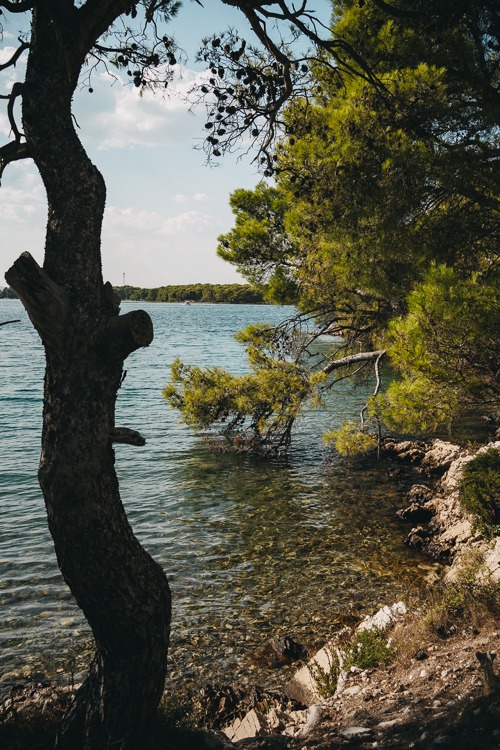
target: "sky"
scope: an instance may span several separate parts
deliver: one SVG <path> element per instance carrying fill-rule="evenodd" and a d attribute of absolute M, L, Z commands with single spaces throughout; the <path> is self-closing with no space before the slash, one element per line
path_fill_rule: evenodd
<path fill-rule="evenodd" d="M 193 60 L 201 38 L 231 26 L 251 40 L 252 33 L 242 14 L 216 0 L 204 0 L 204 8 L 193 0 L 185 0 L 170 30 L 189 59 L 184 66 L 177 66 L 178 75 L 166 95 L 147 93 L 140 97 L 135 87 L 123 85 L 101 69 L 92 79 L 93 94 L 86 88 L 78 89 L 74 99 L 74 113 L 79 135 L 90 157 L 103 174 L 108 189 L 102 240 L 103 276 L 115 286 L 126 284 L 142 287 L 197 283 L 240 283 L 244 281 L 232 266 L 216 256 L 217 236 L 232 229 L 233 220 L 228 197 L 237 188 L 254 188 L 261 178 L 251 154 L 225 155 L 218 166 L 207 166 L 204 152 L 200 150 L 206 118 L 203 107 L 191 112 L 184 96 L 191 86 L 205 72 Z M 0 193 L 0 288 L 5 285 L 3 275 L 20 253 L 27 250 L 42 264 L 47 209 L 43 185 L 34 165 L 28 159 L 9 165 L 4 172 Z M 0 48 L 0 63 L 10 58 L 15 48 L 20 23 L 19 16 L 3 16 L 4 33 Z M 22 80 L 25 63 L 24 57 L 15 68 L 0 73 L 0 94 L 7 93 L 14 76 Z M 0 144 L 8 142 L 10 128 L 5 109 L 0 108 Z M 326 21 L 329 16 L 329 0 L 313 0 L 309 3 Z"/>

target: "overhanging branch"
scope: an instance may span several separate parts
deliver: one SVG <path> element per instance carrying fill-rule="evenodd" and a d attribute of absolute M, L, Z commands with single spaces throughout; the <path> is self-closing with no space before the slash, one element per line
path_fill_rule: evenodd
<path fill-rule="evenodd" d="M 362 352 L 346 356 L 330 362 L 320 371 L 326 375 L 327 375 L 337 369 L 362 362 L 375 361 L 377 368 L 380 361 L 386 353 L 386 350 L 375 350 L 377 351 L 366 352 Z"/>

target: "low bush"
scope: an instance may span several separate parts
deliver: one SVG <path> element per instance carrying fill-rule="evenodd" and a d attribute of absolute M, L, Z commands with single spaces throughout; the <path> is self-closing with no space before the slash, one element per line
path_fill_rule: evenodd
<path fill-rule="evenodd" d="M 388 638 L 385 629 L 376 627 L 370 629 L 358 631 L 352 641 L 344 647 L 345 659 L 343 668 L 347 670 L 354 666 L 363 669 L 368 669 L 387 666 L 394 660 L 395 652 L 391 645 L 388 642 Z"/>
<path fill-rule="evenodd" d="M 488 538 L 498 535 L 500 531 L 500 451 L 491 448 L 477 456 L 464 466 L 462 479 L 460 487 L 460 500 L 463 508 L 473 515 L 476 529 L 480 531 Z"/>

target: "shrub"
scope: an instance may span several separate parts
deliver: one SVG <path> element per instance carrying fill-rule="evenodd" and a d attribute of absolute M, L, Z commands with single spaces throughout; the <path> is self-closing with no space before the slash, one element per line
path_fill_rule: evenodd
<path fill-rule="evenodd" d="M 342 424 L 340 428 L 326 433 L 323 438 L 327 444 L 331 443 L 335 443 L 335 447 L 341 455 L 349 458 L 372 451 L 377 447 L 378 441 L 375 435 L 360 430 L 356 423 L 351 420 Z"/>
<path fill-rule="evenodd" d="M 490 538 L 498 534 L 500 530 L 500 452 L 491 448 L 477 456 L 464 466 L 462 479 L 460 487 L 460 499 L 462 506 L 475 517 L 475 527 L 483 533 L 486 537 Z"/>
<path fill-rule="evenodd" d="M 394 650 L 388 642 L 386 631 L 382 628 L 375 627 L 370 629 L 358 631 L 355 636 L 352 642 L 344 647 L 345 659 L 343 667 L 347 670 L 354 666 L 364 669 L 368 669 L 386 666 L 392 662 L 395 656 Z"/>
<path fill-rule="evenodd" d="M 339 659 L 335 651 L 331 648 L 327 648 L 327 654 L 330 668 L 326 669 L 316 662 L 309 665 L 309 670 L 317 691 L 320 696 L 327 697 L 334 695 L 337 686 L 340 669 Z"/>

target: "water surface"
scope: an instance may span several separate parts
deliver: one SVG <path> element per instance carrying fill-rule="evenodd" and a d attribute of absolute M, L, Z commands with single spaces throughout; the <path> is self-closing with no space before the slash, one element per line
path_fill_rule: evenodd
<path fill-rule="evenodd" d="M 124 312 L 139 306 L 151 313 L 156 335 L 150 348 L 134 353 L 126 362 L 127 374 L 117 402 L 117 424 L 139 430 L 147 439 L 146 447 L 117 446 L 117 466 L 124 503 L 137 536 L 166 570 L 173 592 L 171 672 L 194 675 L 239 675 L 241 680 L 260 680 L 264 677 L 253 655 L 271 637 L 288 634 L 308 645 L 329 632 L 344 614 L 360 614 L 398 598 L 419 583 L 429 566 L 402 545 L 403 530 L 393 515 L 406 487 L 404 477 L 390 478 L 384 464 L 353 468 L 335 459 L 322 443 L 321 434 L 359 411 L 370 389 L 354 391 L 347 382 L 340 384 L 325 407 L 301 420 L 289 457 L 267 461 L 253 457 L 211 452 L 206 444 L 178 421 L 160 394 L 168 378 L 168 366 L 176 356 L 189 363 L 221 366 L 236 374 L 247 370 L 243 347 L 233 339 L 234 332 L 253 322 L 279 322 L 294 311 L 290 307 L 125 303 Z M 21 318 L 21 323 L 0 327 L 0 605 L 0 672 L 7 678 L 22 673 L 67 670 L 70 657 L 77 660 L 90 636 L 87 626 L 60 576 L 47 527 L 43 501 L 36 477 L 40 443 L 44 357 L 40 343 L 19 301 L 0 300 L 0 320 Z"/>

